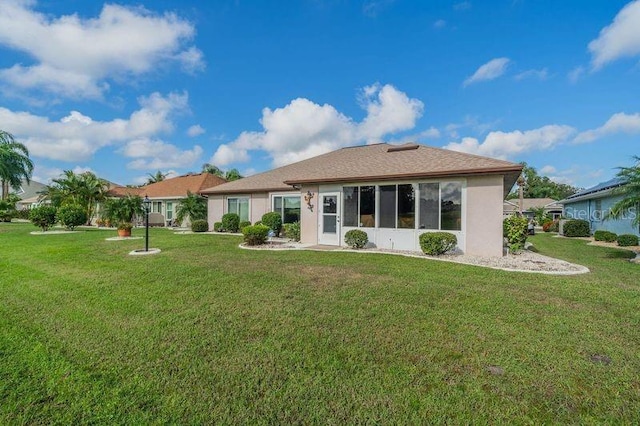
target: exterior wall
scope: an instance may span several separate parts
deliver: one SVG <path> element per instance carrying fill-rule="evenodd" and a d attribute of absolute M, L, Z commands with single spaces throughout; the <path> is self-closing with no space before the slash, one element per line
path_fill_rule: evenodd
<path fill-rule="evenodd" d="M 256 223 L 256 222 L 261 220 L 263 215 L 271 210 L 269 194 L 265 193 L 257 193 L 255 194 L 251 194 L 250 199 L 250 207 L 249 205 L 250 212 L 249 216 L 252 223 Z"/>
<path fill-rule="evenodd" d="M 224 195 L 213 194 L 208 196 L 208 222 L 210 230 L 213 230 L 213 226 L 215 222 L 220 222 L 224 213 Z"/>
<path fill-rule="evenodd" d="M 465 254 L 488 256 L 503 256 L 503 227 L 502 223 L 503 217 L 502 211 L 503 189 L 503 176 L 481 176 L 467 179 L 466 222 L 466 244 Z"/>
<path fill-rule="evenodd" d="M 634 209 L 624 213 L 620 219 L 603 219 L 604 214 L 610 211 L 614 204 L 621 200 L 622 196 L 618 196 L 604 195 L 606 196 L 566 203 L 564 207 L 564 213 L 567 218 L 580 219 L 589 221 L 592 234 L 597 230 L 605 230 L 619 234 L 632 234 L 640 236 L 640 230 L 638 225 L 633 225 L 633 221 L 639 212 Z M 601 211 L 596 210 L 596 200 L 600 200 L 601 204 Z"/>
<path fill-rule="evenodd" d="M 301 202 L 301 216 L 300 220 L 301 228 L 301 242 L 307 244 L 318 244 L 318 218 L 321 208 L 319 200 L 319 187 L 316 185 L 311 185 L 309 186 L 303 186 L 301 189 L 302 204 Z M 307 192 L 313 193 L 313 198 L 310 199 L 310 203 L 313 207 L 311 210 L 303 198 Z"/>

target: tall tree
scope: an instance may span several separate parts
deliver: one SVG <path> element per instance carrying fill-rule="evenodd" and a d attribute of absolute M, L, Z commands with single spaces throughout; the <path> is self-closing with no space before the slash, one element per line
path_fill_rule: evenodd
<path fill-rule="evenodd" d="M 163 181 L 169 173 L 163 173 L 159 170 L 154 174 L 148 173 L 149 178 L 147 180 L 146 184 L 151 184 Z"/>
<path fill-rule="evenodd" d="M 540 176 L 535 168 L 528 166 L 526 162 L 522 162 L 523 167 L 522 175 L 525 181 L 524 192 L 524 198 L 550 198 L 556 200 L 563 199 L 578 192 L 579 188 L 574 187 L 570 185 L 555 182 L 546 176 Z M 517 189 L 509 194 L 507 198 L 510 199 L 519 198 Z"/>
<path fill-rule="evenodd" d="M 85 172 L 77 174 L 70 170 L 66 170 L 61 177 L 57 179 L 53 179 L 52 184 L 47 186 L 42 194 L 43 198 L 49 199 L 53 205 L 58 207 L 63 205 L 72 204 L 76 204 L 82 206 L 85 210 L 89 224 L 95 211 L 96 204 L 106 200 L 109 184 L 106 180 L 99 178 L 92 172 Z"/>
<path fill-rule="evenodd" d="M 635 225 L 640 225 L 640 156 L 633 156 L 636 163 L 633 167 L 620 167 L 616 176 L 626 182 L 626 183 L 615 189 L 613 193 L 618 195 L 622 195 L 623 198 L 611 207 L 610 211 L 605 215 L 604 219 L 617 219 L 628 213 L 630 210 L 634 211 L 635 216 L 631 216 Z"/>
<path fill-rule="evenodd" d="M 209 163 L 205 163 L 202 167 L 202 172 L 205 173 L 209 173 L 224 178 L 224 172 L 218 167 L 214 165 Z"/>
<path fill-rule="evenodd" d="M 192 193 L 189 191 L 186 198 L 181 200 L 176 212 L 176 220 L 180 225 L 187 217 L 192 223 L 194 220 L 207 219 L 207 202 L 205 198 L 197 194 Z"/>
<path fill-rule="evenodd" d="M 10 133 L 0 130 L 0 180 L 2 191 L 2 200 L 8 197 L 10 188 L 18 189 L 23 179 L 29 184 L 33 171 L 33 163 L 30 159 L 28 150 L 25 145 L 15 141 L 14 137 Z"/>
<path fill-rule="evenodd" d="M 224 179 L 228 181 L 234 181 L 240 179 L 244 178 L 243 177 L 237 169 L 234 168 L 229 170 L 225 173 Z"/>

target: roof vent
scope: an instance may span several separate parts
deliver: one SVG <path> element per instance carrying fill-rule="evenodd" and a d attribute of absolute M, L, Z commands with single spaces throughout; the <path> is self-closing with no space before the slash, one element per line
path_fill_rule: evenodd
<path fill-rule="evenodd" d="M 419 148 L 419 145 L 414 143 L 405 143 L 407 144 L 391 146 L 387 149 L 387 152 L 396 152 L 403 151 L 414 150 Z"/>

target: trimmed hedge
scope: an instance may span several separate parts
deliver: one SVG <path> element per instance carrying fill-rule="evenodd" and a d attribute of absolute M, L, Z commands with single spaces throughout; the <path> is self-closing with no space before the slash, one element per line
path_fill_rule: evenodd
<path fill-rule="evenodd" d="M 292 240 L 296 241 L 300 241 L 300 235 L 301 231 L 300 226 L 300 222 L 296 221 L 296 222 L 284 224 L 284 232 L 286 237 Z"/>
<path fill-rule="evenodd" d="M 345 243 L 352 248 L 356 249 L 360 249 L 365 247 L 368 242 L 368 236 L 366 232 L 358 229 L 354 229 L 349 231 L 345 235 Z"/>
<path fill-rule="evenodd" d="M 73 230 L 77 226 L 84 225 L 87 221 L 87 216 L 86 212 L 84 208 L 78 205 L 73 205 L 64 205 L 59 208 L 57 214 L 57 218 L 60 223 L 68 229 Z"/>
<path fill-rule="evenodd" d="M 593 236 L 595 241 L 614 242 L 616 241 L 618 236 L 614 233 L 609 231 L 602 230 L 599 230 L 595 231 Z"/>
<path fill-rule="evenodd" d="M 215 232 L 223 232 L 223 229 L 222 222 L 215 222 L 213 228 Z"/>
<path fill-rule="evenodd" d="M 619 246 L 625 247 L 630 246 L 634 246 L 639 244 L 639 240 L 638 236 L 631 234 L 621 234 L 623 235 L 618 235 L 617 240 L 618 247 Z"/>
<path fill-rule="evenodd" d="M 282 219 L 280 213 L 274 212 L 270 212 L 263 215 L 261 219 L 261 223 L 266 226 L 273 231 L 275 236 L 279 236 L 282 226 Z"/>
<path fill-rule="evenodd" d="M 239 224 L 239 229 L 240 231 L 247 226 L 251 226 L 251 222 L 249 221 L 241 221 Z"/>
<path fill-rule="evenodd" d="M 577 219 L 572 219 L 566 221 L 563 225 L 563 235 L 567 237 L 586 237 L 590 236 L 590 229 L 589 222 L 585 220 Z"/>
<path fill-rule="evenodd" d="M 197 233 L 202 232 L 207 232 L 209 228 L 209 226 L 207 220 L 200 219 L 198 220 L 194 220 L 191 224 L 191 229 L 192 231 Z"/>
<path fill-rule="evenodd" d="M 264 225 L 254 225 L 250 226 L 247 226 L 242 229 L 242 233 L 246 244 L 251 246 L 264 244 L 267 240 L 270 228 Z"/>
<path fill-rule="evenodd" d="M 238 232 L 239 228 L 240 219 L 238 214 L 234 213 L 227 213 L 222 216 L 222 227 L 224 231 L 233 233 Z"/>
<path fill-rule="evenodd" d="M 454 234 L 446 232 L 428 232 L 420 235 L 419 240 L 420 246 L 423 252 L 428 255 L 433 255 L 437 256 L 445 253 L 455 248 L 457 244 L 457 239 Z"/>

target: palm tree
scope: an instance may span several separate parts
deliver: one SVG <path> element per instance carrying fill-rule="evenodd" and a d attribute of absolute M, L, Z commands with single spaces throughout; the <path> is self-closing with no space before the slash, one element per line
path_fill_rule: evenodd
<path fill-rule="evenodd" d="M 163 181 L 169 173 L 163 173 L 159 170 L 154 174 L 148 173 L 149 178 L 147 180 L 146 184 L 151 184 Z"/>
<path fill-rule="evenodd" d="M 214 165 L 209 163 L 205 163 L 202 167 L 202 172 L 205 173 L 209 173 L 219 177 L 224 177 L 224 173 L 221 169 Z"/>
<path fill-rule="evenodd" d="M 636 213 L 632 223 L 635 225 L 640 225 L 640 156 L 633 156 L 636 162 L 635 166 L 629 167 L 620 167 L 616 176 L 626 183 L 615 189 L 612 193 L 616 195 L 621 195 L 624 197 L 611 207 L 610 211 L 604 216 L 605 220 L 611 218 L 615 219 L 621 217 L 624 213 L 630 209 L 635 209 Z"/>
<path fill-rule="evenodd" d="M 143 201 L 141 197 L 136 195 L 129 195 L 119 198 L 114 198 L 106 200 L 104 209 L 102 215 L 105 219 L 109 219 L 110 221 L 119 225 L 123 223 L 132 223 L 134 216 L 144 214 Z"/>
<path fill-rule="evenodd" d="M 225 173 L 224 179 L 228 181 L 234 181 L 240 179 L 244 178 L 243 177 L 237 169 L 234 168 L 229 170 Z"/>
<path fill-rule="evenodd" d="M 2 199 L 7 199 L 9 192 L 9 188 L 19 189 L 22 179 L 29 183 L 33 170 L 33 163 L 30 159 L 28 150 L 25 145 L 15 141 L 14 137 L 10 133 L 0 130 L 0 177 L 2 192 Z"/>
<path fill-rule="evenodd" d="M 80 174 L 76 174 L 70 170 L 66 170 L 61 177 L 57 179 L 53 179 L 53 183 L 45 188 L 41 195 L 42 198 L 49 199 L 53 205 L 57 207 L 69 204 L 76 204 L 82 206 L 86 211 L 88 224 L 91 222 L 97 203 L 106 200 L 109 184 L 106 180 L 99 178 L 92 172 L 84 172 Z"/>
<path fill-rule="evenodd" d="M 207 220 L 207 202 L 205 198 L 197 194 L 194 194 L 189 191 L 186 198 L 182 199 L 176 210 L 176 220 L 180 225 L 187 217 L 191 221 L 202 219 Z"/>

